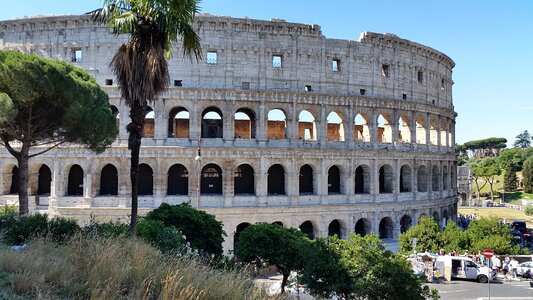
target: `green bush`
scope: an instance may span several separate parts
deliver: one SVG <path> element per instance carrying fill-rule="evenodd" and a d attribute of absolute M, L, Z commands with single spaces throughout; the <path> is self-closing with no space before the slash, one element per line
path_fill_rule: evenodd
<path fill-rule="evenodd" d="M 47 233 L 49 237 L 51 237 L 54 242 L 61 244 L 67 241 L 76 233 L 80 230 L 80 228 L 75 220 L 60 217 L 56 217 L 48 222 L 48 231 Z"/>
<path fill-rule="evenodd" d="M 24 243 L 32 237 L 40 235 L 46 234 L 48 225 L 47 215 L 35 214 L 36 215 L 17 217 L 11 217 L 2 225 L 4 234 L 3 237 L 3 241 L 8 244 L 20 245 Z"/>
<path fill-rule="evenodd" d="M 530 216 L 533 215 L 533 205 L 527 205 L 524 211 L 526 215 Z"/>
<path fill-rule="evenodd" d="M 137 233 L 139 237 L 140 237 L 152 245 L 159 248 L 163 252 L 168 252 L 183 251 L 185 243 L 182 236 L 182 233 L 173 226 L 167 227 L 164 225 L 162 221 L 156 220 L 145 219 L 141 219 L 138 225 L 138 229 Z"/>
<path fill-rule="evenodd" d="M 7 217 L 16 216 L 17 214 L 17 212 L 15 206 L 7 204 L 1 207 L 0 208 L 0 218 Z"/>
<path fill-rule="evenodd" d="M 222 228 L 222 222 L 216 220 L 214 216 L 193 208 L 187 204 L 176 205 L 172 206 L 164 202 L 159 208 L 151 211 L 146 215 L 146 219 L 151 220 L 157 220 L 162 222 L 167 227 L 173 226 L 183 233 L 190 244 L 191 248 L 203 253 L 213 254 L 219 256 L 223 253 L 222 243 L 224 240 L 225 233 Z"/>
<path fill-rule="evenodd" d="M 84 236 L 93 237 L 111 238 L 116 237 L 127 234 L 128 230 L 128 226 L 122 223 L 116 222 L 97 223 L 91 220 L 90 224 L 84 227 L 81 231 Z"/>

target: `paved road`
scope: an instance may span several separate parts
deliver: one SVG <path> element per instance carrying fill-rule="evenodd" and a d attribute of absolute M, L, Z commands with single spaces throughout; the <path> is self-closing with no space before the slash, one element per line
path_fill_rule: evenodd
<path fill-rule="evenodd" d="M 431 288 L 436 288 L 441 296 L 441 300 L 488 300 L 488 284 L 481 284 L 474 281 L 466 281 L 454 280 L 454 281 L 441 284 L 427 284 Z M 533 288 L 531 288 L 528 281 L 523 280 L 521 281 L 507 281 L 491 282 L 490 289 L 491 300 L 533 300 Z"/>

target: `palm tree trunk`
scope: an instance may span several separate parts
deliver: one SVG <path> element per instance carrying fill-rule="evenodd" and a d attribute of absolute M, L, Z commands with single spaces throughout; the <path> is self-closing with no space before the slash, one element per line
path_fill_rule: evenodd
<path fill-rule="evenodd" d="M 19 215 L 27 215 L 29 212 L 29 207 L 28 202 L 29 204 L 28 186 L 29 172 L 28 161 L 29 147 L 23 144 L 22 148 L 16 157 L 18 164 L 19 172 L 18 187 L 19 209 Z"/>
<path fill-rule="evenodd" d="M 134 105 L 130 111 L 130 117 L 132 121 L 127 127 L 129 133 L 128 146 L 131 152 L 130 178 L 131 182 L 131 219 L 129 229 L 130 234 L 134 236 L 136 233 L 138 209 L 138 178 L 140 149 L 142 134 L 142 129 L 144 121 L 144 117 L 145 107 L 138 105 Z"/>

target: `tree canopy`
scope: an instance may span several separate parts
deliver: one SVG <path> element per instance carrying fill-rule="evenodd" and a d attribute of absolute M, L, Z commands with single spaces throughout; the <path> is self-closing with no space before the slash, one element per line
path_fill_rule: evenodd
<path fill-rule="evenodd" d="M 529 193 L 533 193 L 533 157 L 529 157 L 524 163 L 523 171 L 522 174 L 523 178 L 524 192 Z"/>
<path fill-rule="evenodd" d="M 201 252 L 220 256 L 223 252 L 222 244 L 225 234 L 222 227 L 222 222 L 216 220 L 214 216 L 202 211 L 194 209 L 187 204 L 174 205 L 172 206 L 164 202 L 160 207 L 149 212 L 146 216 L 147 220 L 161 221 L 166 226 L 173 226 L 183 233 L 186 237 L 186 241 L 190 243 L 191 248 L 195 249 Z"/>
<path fill-rule="evenodd" d="M 471 141 L 464 143 L 464 147 L 467 149 L 471 150 L 482 149 L 501 149 L 506 148 L 506 146 L 507 140 L 504 138 L 492 137 L 490 138 L 484 139 Z"/>
<path fill-rule="evenodd" d="M 288 280 L 291 271 L 298 271 L 304 268 L 306 258 L 308 255 L 309 239 L 301 232 L 294 228 L 286 228 L 276 224 L 258 223 L 249 226 L 240 233 L 239 240 L 236 250 L 236 257 L 244 262 L 265 263 L 269 265 L 277 266 L 283 276 L 281 288 L 283 293 Z"/>
<path fill-rule="evenodd" d="M 399 295 L 404 299 L 438 299 L 438 293 L 423 285 L 420 279 L 413 274 L 410 263 L 402 256 L 385 249 L 376 235 L 371 234 L 364 237 L 351 233 L 349 240 L 343 240 L 333 236 L 327 240 L 318 240 L 313 242 L 311 259 L 309 259 L 300 279 L 310 290 L 314 294 L 329 298 L 334 294 L 343 299 L 398 299 Z"/>
<path fill-rule="evenodd" d="M 28 159 L 64 143 L 78 143 L 99 154 L 114 141 L 117 133 L 115 118 L 112 114 L 107 95 L 87 72 L 68 63 L 20 53 L 13 51 L 0 51 L 0 134 L 1 144 L 17 159 L 19 170 L 19 204 L 21 214 L 28 213 Z M 30 152 L 30 148 L 39 146 L 35 152 Z"/>
<path fill-rule="evenodd" d="M 514 144 L 514 147 L 519 148 L 527 148 L 531 146 L 531 142 L 532 142 L 531 138 L 532 138 L 528 131 L 526 129 L 525 131 L 516 136 L 516 140 Z"/>

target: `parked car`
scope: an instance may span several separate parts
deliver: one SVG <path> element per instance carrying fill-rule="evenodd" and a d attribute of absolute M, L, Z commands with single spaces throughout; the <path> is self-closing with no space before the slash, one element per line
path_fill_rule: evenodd
<path fill-rule="evenodd" d="M 526 262 L 519 264 L 519 266 L 517 269 L 517 275 L 522 276 L 524 276 L 528 269 L 532 274 L 533 272 L 533 262 L 529 261 L 530 262 Z"/>

